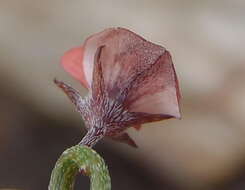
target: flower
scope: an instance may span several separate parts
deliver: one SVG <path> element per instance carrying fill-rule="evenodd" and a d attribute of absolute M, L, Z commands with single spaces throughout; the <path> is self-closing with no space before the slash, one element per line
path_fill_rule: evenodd
<path fill-rule="evenodd" d="M 56 83 L 69 97 L 83 117 L 88 133 L 80 143 L 93 146 L 98 140 L 105 136 L 109 137 L 136 147 L 134 142 L 125 131 L 128 127 L 134 127 L 139 130 L 143 123 L 158 121 L 171 118 L 180 118 L 180 108 L 179 104 L 180 98 L 180 92 L 177 78 L 170 54 L 165 48 L 145 40 L 135 33 L 123 28 L 109 28 L 86 39 L 83 45 L 72 49 L 65 53 L 62 58 L 61 63 L 66 71 L 79 81 L 84 87 L 88 89 L 88 94 L 84 99 L 80 96 L 79 92 L 63 82 L 55 80 Z"/>

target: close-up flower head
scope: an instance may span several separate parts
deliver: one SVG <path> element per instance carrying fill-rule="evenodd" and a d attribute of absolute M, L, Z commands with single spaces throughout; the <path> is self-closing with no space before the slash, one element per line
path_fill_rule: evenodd
<path fill-rule="evenodd" d="M 89 145 L 94 143 L 96 138 L 92 138 L 91 135 L 100 137 L 107 136 L 119 141 L 125 142 L 131 145 L 136 146 L 134 142 L 124 130 L 129 127 L 134 127 L 139 130 L 141 125 L 148 122 L 158 121 L 171 118 L 180 118 L 180 109 L 179 105 L 180 97 L 179 85 L 170 53 L 164 48 L 148 41 L 133 32 L 123 28 L 110 28 L 88 37 L 82 45 L 66 52 L 62 58 L 61 62 L 65 70 L 81 83 L 88 91 L 88 95 L 83 99 L 76 90 L 62 82 L 55 80 L 56 84 L 63 89 L 73 102 L 83 118 L 90 135 Z"/>

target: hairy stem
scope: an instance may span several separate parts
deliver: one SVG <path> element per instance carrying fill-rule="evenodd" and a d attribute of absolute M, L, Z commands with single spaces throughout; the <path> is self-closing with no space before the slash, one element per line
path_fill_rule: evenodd
<path fill-rule="evenodd" d="M 79 144 L 81 145 L 85 145 L 89 147 L 93 147 L 97 142 L 105 136 L 105 130 L 102 129 L 104 128 L 101 128 L 91 127 L 88 131 L 87 133 L 80 142 Z"/>
<path fill-rule="evenodd" d="M 90 177 L 90 190 L 111 190 L 111 184 L 110 179 L 109 172 L 102 157 L 101 157 L 92 149 L 86 146 L 77 145 L 70 148 L 63 152 L 63 153 L 58 160 L 52 173 L 49 186 L 49 190 L 73 190 L 74 186 L 75 178 L 81 171 Z"/>

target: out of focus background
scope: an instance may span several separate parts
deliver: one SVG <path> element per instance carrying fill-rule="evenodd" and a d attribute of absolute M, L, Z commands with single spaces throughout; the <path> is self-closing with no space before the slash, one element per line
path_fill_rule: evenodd
<path fill-rule="evenodd" d="M 106 140 L 101 141 L 95 148 L 105 159 L 110 169 L 113 189 L 122 190 L 128 189 L 141 190 L 240 190 L 245 189 L 245 32 L 245 0 L 222 0 L 212 1 L 190 0 L 186 1 L 176 0 L 165 1 L 161 0 L 120 0 L 116 1 L 110 0 L 99 1 L 91 0 L 76 0 L 70 1 L 50 0 L 1 0 L 0 5 L 0 188 L 15 188 L 29 190 L 40 190 L 47 189 L 50 174 L 56 160 L 65 149 L 79 142 L 85 132 L 81 118 L 68 99 L 53 83 L 53 78 L 56 77 L 71 84 L 85 94 L 84 89 L 64 71 L 59 64 L 60 58 L 65 51 L 72 47 L 80 45 L 86 37 L 109 27 L 119 26 L 127 28 L 139 34 L 148 40 L 164 46 L 171 52 L 179 80 L 182 93 L 182 120 L 169 120 L 144 126 L 140 132 L 130 128 L 129 132 L 140 148 L 134 149 L 126 145 Z M 79 177 L 75 189 L 85 186 L 88 190 L 89 180 L 84 177 Z"/>

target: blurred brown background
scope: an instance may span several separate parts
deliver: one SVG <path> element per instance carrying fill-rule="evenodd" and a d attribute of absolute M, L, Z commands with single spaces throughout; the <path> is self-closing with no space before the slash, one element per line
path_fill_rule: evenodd
<path fill-rule="evenodd" d="M 0 0 L 0 187 L 41 190 L 47 189 L 50 173 L 58 156 L 67 148 L 79 142 L 84 134 L 81 118 L 67 98 L 53 83 L 54 77 L 68 82 L 85 94 L 84 89 L 59 66 L 59 59 L 66 50 L 74 46 L 80 45 L 87 36 L 109 27 L 118 26 L 125 27 L 136 32 L 149 40 L 162 45 L 171 51 L 180 82 L 183 97 L 182 106 L 182 120 L 173 120 L 147 125 L 139 132 L 132 129 L 128 130 L 140 147 L 136 149 L 104 139 L 94 148 L 105 158 L 111 172 L 113 189 L 194 190 L 240 190 L 245 189 L 245 82 L 245 0 L 208 1 L 194 0 L 181 1 L 175 0 L 164 1 L 160 0 L 122 0 L 114 1 L 76 0 L 70 1 L 50 0 Z M 83 184 L 88 187 L 88 179 L 80 176 L 77 183 L 77 190 Z"/>

